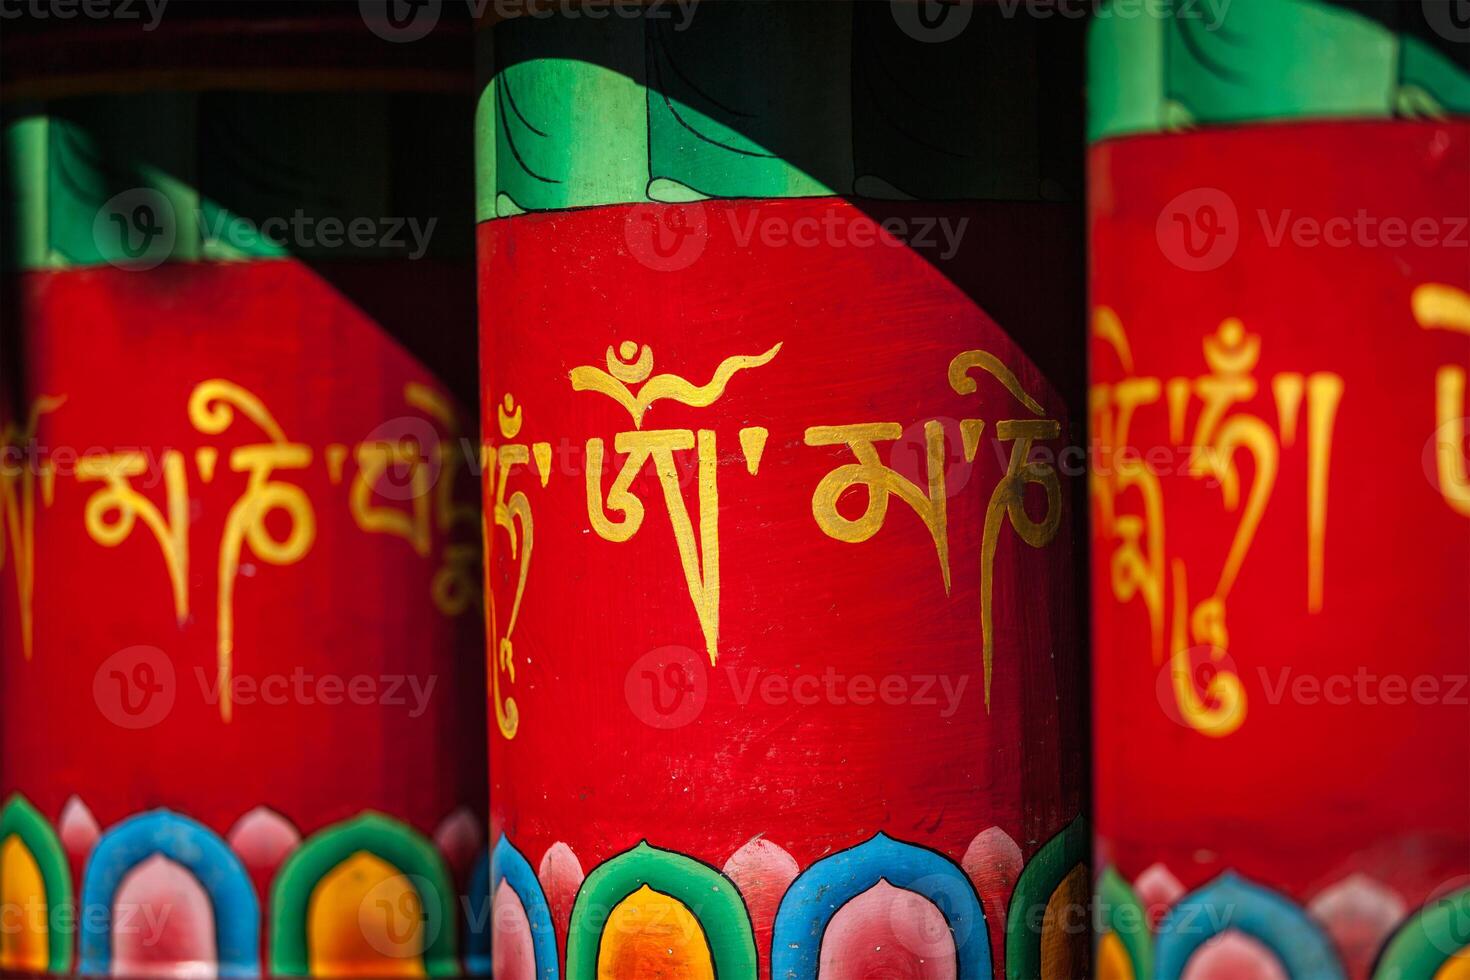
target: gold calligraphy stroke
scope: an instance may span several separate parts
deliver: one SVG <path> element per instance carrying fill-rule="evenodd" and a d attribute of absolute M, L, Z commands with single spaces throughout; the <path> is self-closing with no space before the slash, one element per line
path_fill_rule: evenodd
<path fill-rule="evenodd" d="M 147 473 L 148 463 L 145 453 L 134 451 L 79 458 L 76 469 L 78 482 L 97 481 L 106 484 L 88 499 L 84 514 L 85 525 L 92 539 L 105 547 L 116 548 L 131 536 L 139 518 L 153 535 L 160 548 L 172 588 L 176 620 L 182 627 L 189 615 L 188 581 L 189 549 L 188 487 L 183 454 L 177 450 L 166 450 L 162 459 L 167 516 L 148 498 L 132 486 L 131 479 Z"/>
<path fill-rule="evenodd" d="M 717 452 L 715 432 L 703 428 L 697 432 L 685 429 L 617 433 L 613 448 L 627 457 L 606 497 L 606 510 L 624 515 L 618 521 L 609 518 L 603 509 L 601 490 L 604 455 L 604 440 L 592 437 L 587 443 L 587 491 L 590 523 L 600 538 L 616 543 L 627 542 L 642 525 L 645 514 L 645 504 L 631 491 L 632 481 L 651 459 L 661 487 L 686 583 L 706 644 L 706 651 L 713 665 L 718 656 L 720 581 L 718 520 Z M 697 449 L 698 471 L 698 534 L 680 490 L 680 480 L 673 453 Z"/>
<path fill-rule="evenodd" d="M 515 591 L 507 621 L 502 625 L 499 620 L 493 583 L 487 570 L 485 591 L 491 648 L 494 652 L 490 673 L 492 699 L 498 728 L 504 738 L 513 740 L 519 728 L 520 714 L 516 699 L 502 692 L 501 673 L 513 684 L 516 679 L 513 636 L 525 592 L 534 545 L 534 521 L 529 498 L 520 489 L 507 496 L 508 482 L 514 468 L 531 464 L 531 448 L 522 442 L 486 447 L 487 463 L 495 474 L 495 499 L 487 514 L 484 532 L 487 549 L 487 563 L 494 553 L 491 522 L 507 536 L 510 560 L 518 563 Z M 508 392 L 496 412 L 501 437 L 513 440 L 519 433 L 524 422 L 523 412 Z M 542 455 L 539 443 L 535 448 L 538 458 Z"/>
<path fill-rule="evenodd" d="M 777 343 L 761 355 L 737 355 L 726 358 L 716 369 L 710 381 L 700 387 L 677 375 L 665 374 L 650 377 L 653 365 L 652 350 L 645 344 L 641 349 L 631 341 L 624 341 L 616 354 L 610 345 L 606 354 L 607 372 L 592 366 L 578 366 L 569 373 L 574 390 L 601 392 L 628 410 L 636 428 L 640 428 L 645 412 L 657 401 L 667 399 L 693 407 L 707 407 L 719 399 L 736 372 L 765 365 L 775 357 L 783 344 Z M 628 386 L 640 383 L 641 387 L 635 396 Z"/>
<path fill-rule="evenodd" d="M 237 411 L 265 432 L 270 442 L 237 447 L 230 452 L 230 469 L 248 474 L 247 488 L 228 513 L 221 542 L 218 570 L 217 676 L 219 681 L 221 718 L 228 723 L 232 716 L 231 684 L 234 643 L 234 586 L 245 544 L 259 559 L 279 566 L 298 562 L 312 546 L 316 530 L 315 515 L 308 497 L 301 488 L 271 479 L 276 469 L 299 470 L 310 466 L 313 451 L 306 445 L 288 442 L 284 432 L 257 397 L 233 382 L 216 379 L 197 384 L 189 399 L 188 412 L 192 425 L 205 434 L 220 435 L 233 424 Z M 290 527 L 283 539 L 274 538 L 265 519 L 274 510 L 283 511 L 290 519 Z"/>
<path fill-rule="evenodd" d="M 1437 369 L 1435 380 L 1436 445 L 1435 449 L 1436 467 L 1441 494 L 1453 511 L 1470 518 L 1470 462 L 1465 455 L 1465 427 L 1467 378 L 1466 367 L 1447 363 Z M 1413 313 L 1420 326 L 1427 330 L 1441 330 L 1470 335 L 1470 292 L 1448 285 L 1431 283 L 1417 287 L 1411 297 Z"/>
<path fill-rule="evenodd" d="M 818 526 L 832 539 L 855 544 L 871 539 L 885 523 L 890 495 L 906 503 L 921 519 L 935 544 L 946 595 L 952 588 L 947 533 L 947 499 L 944 470 L 945 454 L 943 424 L 933 419 L 925 426 L 927 487 L 923 489 L 881 461 L 875 443 L 896 441 L 905 435 L 899 423 L 868 423 L 809 427 L 804 434 L 804 444 L 815 447 L 846 445 L 858 462 L 841 465 L 824 476 L 812 495 L 812 514 Z M 865 487 L 868 499 L 863 514 L 849 520 L 837 507 L 839 499 L 850 487 Z"/>
<path fill-rule="evenodd" d="M 614 438 L 614 450 L 627 455 L 603 504 L 602 480 L 605 442 L 600 438 L 587 439 L 586 491 L 590 526 L 600 537 L 613 542 L 626 542 L 643 524 L 644 504 L 631 489 L 634 478 L 650 460 L 660 482 L 685 579 L 712 665 L 718 657 L 720 586 L 716 433 L 708 428 L 618 432 Z M 723 360 L 708 383 L 699 386 L 670 373 L 651 377 L 653 358 L 651 349 L 625 340 L 615 354 L 610 347 L 606 354 L 607 372 L 587 365 L 573 369 L 570 374 L 573 390 L 604 393 L 628 411 L 636 429 L 640 429 L 644 414 L 653 403 L 666 398 L 692 407 L 707 407 L 722 397 L 735 373 L 768 364 L 782 348 L 780 341 L 761 355 L 735 355 Z M 697 452 L 699 513 L 697 527 L 682 496 L 674 452 Z M 755 474 L 767 432 L 759 427 L 748 427 L 739 434 L 749 473 Z M 642 385 L 635 396 L 628 385 Z M 609 518 L 607 511 L 623 515 L 620 519 Z"/>
<path fill-rule="evenodd" d="M 5 565 L 8 538 L 15 555 L 17 594 L 21 625 L 23 654 L 27 661 L 32 658 L 34 633 L 33 609 L 35 582 L 35 536 L 36 484 L 39 475 L 43 503 L 49 503 L 53 477 L 49 462 L 39 460 L 32 466 L 21 460 L 12 466 L 8 456 L 0 464 L 0 508 L 3 512 L 4 527 L 0 537 L 0 569 Z M 25 446 L 37 433 L 41 416 L 56 411 L 66 400 L 66 396 L 48 396 L 42 395 L 32 404 L 24 430 L 9 422 L 0 432 L 0 447 L 18 447 L 23 461 L 26 452 Z"/>
<path fill-rule="evenodd" d="M 997 357 L 984 350 L 972 350 L 960 354 L 953 358 L 948 369 L 948 379 L 952 389 L 960 395 L 973 394 L 978 390 L 978 382 L 968 373 L 977 368 L 984 370 L 1000 381 L 1003 386 L 1034 415 L 1041 416 L 1045 414 L 1041 405 L 1025 391 L 1014 372 Z"/>
<path fill-rule="evenodd" d="M 1158 403 L 1164 387 L 1158 378 L 1133 377 L 1134 363 L 1128 335 L 1115 311 L 1101 306 L 1093 313 L 1092 335 L 1110 345 L 1128 376 L 1114 384 L 1096 384 L 1088 391 L 1095 455 L 1089 470 L 1089 489 L 1097 511 L 1097 524 L 1121 540 L 1110 560 L 1110 584 L 1116 599 L 1123 604 L 1141 596 L 1150 624 L 1152 661 L 1158 665 L 1163 663 L 1165 578 L 1163 496 L 1158 476 L 1137 455 L 1115 451 L 1130 444 L 1130 428 L 1137 409 Z M 1144 514 L 1119 514 L 1119 499 L 1131 490 L 1138 492 Z"/>
<path fill-rule="evenodd" d="M 1090 480 L 1101 531 L 1118 542 L 1110 558 L 1112 596 L 1122 604 L 1141 596 L 1152 628 L 1154 662 L 1160 662 L 1164 619 L 1172 617 L 1169 660 L 1175 701 L 1183 718 L 1194 729 L 1213 738 L 1226 736 L 1243 724 L 1247 711 L 1245 688 L 1224 659 L 1228 651 L 1227 600 L 1243 568 L 1277 483 L 1283 446 L 1294 445 L 1302 403 L 1306 405 L 1307 457 L 1307 607 L 1310 614 L 1322 610 L 1328 487 L 1334 426 L 1346 384 L 1340 374 L 1281 372 L 1270 379 L 1280 434 L 1252 408 L 1260 389 L 1255 374 L 1262 350 L 1262 337 L 1248 332 L 1240 318 L 1228 317 L 1201 342 L 1207 373 L 1195 377 L 1135 378 L 1127 336 L 1113 311 L 1100 307 L 1094 314 L 1092 335 L 1112 347 L 1128 374 L 1119 382 L 1094 385 L 1088 398 L 1098 450 Z M 1214 480 L 1224 509 L 1239 514 L 1214 587 L 1199 599 L 1190 599 L 1187 570 L 1182 559 L 1166 557 L 1162 480 L 1132 449 L 1129 427 L 1136 409 L 1157 403 L 1166 393 L 1169 439 L 1188 448 L 1186 471 L 1191 478 Z M 1203 693 L 1196 690 L 1190 652 L 1205 646 L 1220 668 Z M 1142 514 L 1119 513 L 1120 497 L 1135 488 L 1139 492 Z M 1193 433 L 1186 438 L 1185 427 L 1192 402 L 1201 404 Z M 1249 486 L 1244 489 L 1239 460 L 1244 455 L 1252 461 Z M 1171 612 L 1164 599 L 1172 588 Z"/>
<path fill-rule="evenodd" d="M 437 389 L 419 382 L 408 382 L 403 389 L 405 405 L 422 413 L 426 419 L 397 419 L 388 424 L 411 423 L 414 432 L 359 442 L 353 450 L 358 470 L 349 488 L 349 509 L 358 527 L 368 533 L 389 535 L 406 541 L 417 555 L 426 559 L 434 552 L 436 529 L 441 537 L 440 563 L 431 580 L 430 595 L 437 609 L 447 616 L 459 616 L 472 610 L 480 591 L 479 574 L 482 521 L 479 505 L 462 501 L 455 493 L 471 471 L 472 445 L 462 437 L 463 425 L 452 401 Z M 349 448 L 336 443 L 327 449 L 329 471 L 339 474 Z M 406 487 L 394 487 L 397 503 L 385 502 L 381 486 L 384 476 L 391 472 L 396 479 L 406 479 Z"/>
<path fill-rule="evenodd" d="M 989 711 L 994 652 L 993 567 L 1003 521 L 1007 520 L 1023 542 L 1036 549 L 1050 544 L 1058 533 L 1062 514 L 1059 476 L 1052 465 L 1030 460 L 1034 441 L 1058 438 L 1061 431 L 1060 422 L 1050 418 L 1000 420 L 995 427 L 998 440 L 1013 442 L 1006 471 L 993 490 L 985 511 L 981 555 L 981 622 L 985 704 Z M 990 374 L 1033 415 L 1044 416 L 1044 408 L 1025 391 L 1014 372 L 993 354 L 980 349 L 963 352 L 952 359 L 947 372 L 951 388 L 960 395 L 977 393 L 979 384 L 969 373 L 977 368 Z M 1032 483 L 1041 487 L 1047 500 L 1045 515 L 1039 522 L 1031 519 L 1024 506 L 1025 488 Z M 966 458 L 973 460 L 978 435 L 966 440 Z"/>

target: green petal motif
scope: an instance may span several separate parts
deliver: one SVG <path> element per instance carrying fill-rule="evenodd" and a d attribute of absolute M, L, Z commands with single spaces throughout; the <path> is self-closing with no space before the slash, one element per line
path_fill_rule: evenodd
<path fill-rule="evenodd" d="M 1079 817 L 1044 844 L 1024 867 L 1012 894 L 1006 918 L 1006 976 L 1018 980 L 1040 977 L 1042 973 L 1042 936 L 1037 924 L 1042 922 L 1041 911 L 1045 910 L 1054 893 L 1074 869 L 1088 864 L 1090 849 L 1090 833 L 1084 818 Z"/>
<path fill-rule="evenodd" d="M 1430 902 L 1400 927 L 1381 954 L 1373 976 L 1374 980 L 1416 980 L 1433 977 L 1455 955 L 1470 949 L 1470 889 L 1463 889 Z"/>
<path fill-rule="evenodd" d="M 578 893 L 569 924 L 566 958 L 568 980 L 596 980 L 603 930 L 612 911 L 628 896 L 645 886 L 679 901 L 696 917 L 707 938 L 716 974 L 722 980 L 753 980 L 757 975 L 756 952 L 749 915 L 734 883 L 713 868 L 677 852 L 656 848 L 644 842 L 598 866 L 585 880 Z"/>

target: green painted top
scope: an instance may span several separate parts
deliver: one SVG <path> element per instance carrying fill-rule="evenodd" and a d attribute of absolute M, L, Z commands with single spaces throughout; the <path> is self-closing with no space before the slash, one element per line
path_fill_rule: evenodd
<path fill-rule="evenodd" d="M 642 16 L 516 18 L 481 32 L 479 61 L 486 78 L 476 113 L 477 218 L 483 220 L 537 211 L 637 202 L 679 203 L 714 198 L 784 198 L 834 195 L 889 200 L 1071 200 L 1081 192 L 1081 21 L 1010 16 L 1002 6 L 949 6 L 938 20 L 921 21 L 922 5 L 816 2 L 703 4 L 695 8 L 659 5 Z"/>
<path fill-rule="evenodd" d="M 113 264 L 150 266 L 162 261 L 252 261 L 292 256 L 321 260 L 470 255 L 469 235 L 453 235 L 463 222 L 442 220 L 462 209 L 469 187 L 468 98 L 434 93 L 336 92 L 271 93 L 214 91 L 129 93 L 72 97 L 31 104 L 9 103 L 0 108 L 0 248 L 7 268 L 56 269 Z"/>
<path fill-rule="evenodd" d="M 1202 126 L 1278 120 L 1409 117 L 1431 118 L 1470 113 L 1470 75 L 1464 60 L 1470 49 L 1470 26 L 1454 21 L 1450 0 L 1396 0 L 1350 5 L 1322 0 L 1116 0 L 1097 11 L 1088 36 L 1088 133 L 1090 141 L 1131 134 L 1186 130 Z"/>

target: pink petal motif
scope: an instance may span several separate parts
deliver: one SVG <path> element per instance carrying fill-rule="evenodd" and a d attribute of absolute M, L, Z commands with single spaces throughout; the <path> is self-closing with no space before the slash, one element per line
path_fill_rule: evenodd
<path fill-rule="evenodd" d="M 832 917 L 821 939 L 818 980 L 845 980 L 872 977 L 901 977 L 916 980 L 954 980 L 956 973 L 956 952 L 952 934 L 942 912 L 928 899 L 916 893 L 894 887 L 885 880 L 848 901 Z"/>
<path fill-rule="evenodd" d="M 1005 920 L 1011 894 L 1024 866 L 1023 856 L 1016 842 L 1000 827 L 992 827 L 983 831 L 972 840 L 961 861 L 961 866 L 974 886 L 982 902 L 988 929 L 990 944 L 998 972 L 1003 968 L 1003 951 L 1005 947 Z"/>
<path fill-rule="evenodd" d="M 439 825 L 434 834 L 435 841 L 449 866 L 457 883 L 467 881 L 471 868 L 482 847 L 484 830 L 479 820 L 469 808 L 461 806 L 449 814 Z"/>
<path fill-rule="evenodd" d="M 772 841 L 758 838 L 748 842 L 731 855 L 722 870 L 735 884 L 743 897 L 751 918 L 760 957 L 760 977 L 769 977 L 769 948 L 774 919 L 782 897 L 800 871 L 798 864 L 788 852 Z"/>
<path fill-rule="evenodd" d="M 569 846 L 561 842 L 556 842 L 543 854 L 538 871 L 538 877 L 549 906 L 553 922 L 559 937 L 566 937 L 572 908 L 577 893 L 585 877 L 579 860 Z"/>
<path fill-rule="evenodd" d="M 1204 942 L 1190 959 L 1182 972 L 1181 980 L 1289 980 L 1288 974 L 1276 956 L 1261 942 L 1236 930 L 1228 930 Z"/>
<path fill-rule="evenodd" d="M 217 969 L 216 932 L 212 902 L 201 883 L 186 868 L 157 853 L 135 866 L 122 880 L 115 895 L 112 921 L 113 975 L 120 976 L 185 978 L 190 977 L 215 977 Z"/>
<path fill-rule="evenodd" d="M 1157 863 L 1141 872 L 1133 884 L 1134 891 L 1145 911 L 1151 927 L 1156 927 L 1168 910 L 1183 896 L 1185 889 L 1178 879 L 1162 863 Z"/>
<path fill-rule="evenodd" d="M 100 827 L 91 811 L 78 796 L 72 795 L 65 803 L 58 823 L 59 835 L 64 848 L 73 865 L 82 866 L 100 836 Z"/>
<path fill-rule="evenodd" d="M 492 916 L 492 976 L 498 980 L 537 980 L 533 937 L 527 914 L 519 897 L 506 881 L 502 881 L 494 896 Z"/>
<path fill-rule="evenodd" d="M 235 824 L 228 835 L 228 843 L 244 864 L 258 887 L 269 883 L 282 862 L 300 844 L 301 836 L 294 826 L 278 813 L 264 806 L 259 806 L 244 814 Z"/>
<path fill-rule="evenodd" d="M 1318 893 L 1307 906 L 1310 914 L 1322 924 L 1336 946 L 1350 978 L 1364 978 L 1368 976 L 1377 953 L 1408 911 L 1405 901 L 1390 888 L 1361 873 L 1354 873 Z"/>

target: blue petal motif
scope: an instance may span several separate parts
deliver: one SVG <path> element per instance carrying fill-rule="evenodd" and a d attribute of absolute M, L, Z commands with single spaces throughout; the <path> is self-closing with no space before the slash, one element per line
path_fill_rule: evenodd
<path fill-rule="evenodd" d="M 772 942 L 772 976 L 797 980 L 816 980 L 822 938 L 833 916 L 845 904 L 882 881 L 928 898 L 940 910 L 949 926 L 955 944 L 958 980 L 981 980 L 992 976 L 990 944 L 981 903 L 965 873 L 943 854 L 878 834 L 864 843 L 815 862 L 793 882 L 783 898 L 775 920 Z"/>
<path fill-rule="evenodd" d="M 502 881 L 507 882 L 520 900 L 525 910 L 531 928 L 538 980 L 558 980 L 559 970 L 555 932 L 547 900 L 535 873 L 523 855 L 503 835 L 495 846 L 491 859 L 489 886 L 487 892 L 492 900 Z M 485 927 L 488 934 L 491 930 L 491 924 L 488 920 Z"/>
<path fill-rule="evenodd" d="M 1155 956 L 1155 980 L 1177 980 L 1190 959 L 1206 941 L 1229 930 L 1236 930 L 1261 942 L 1279 958 L 1289 976 L 1328 980 L 1344 980 L 1344 972 L 1328 938 L 1293 901 L 1274 891 L 1256 884 L 1229 871 L 1179 900 L 1159 925 Z"/>
<path fill-rule="evenodd" d="M 157 853 L 187 868 L 208 892 L 214 911 L 220 977 L 251 977 L 259 975 L 259 904 L 249 875 L 237 856 L 219 836 L 203 825 L 164 808 L 126 819 L 102 835 L 91 854 L 84 872 L 81 907 L 89 912 L 81 917 L 81 974 L 104 975 L 111 973 L 112 947 L 112 913 L 116 892 L 127 872 Z M 104 915 L 93 914 L 92 909 L 106 910 Z"/>

